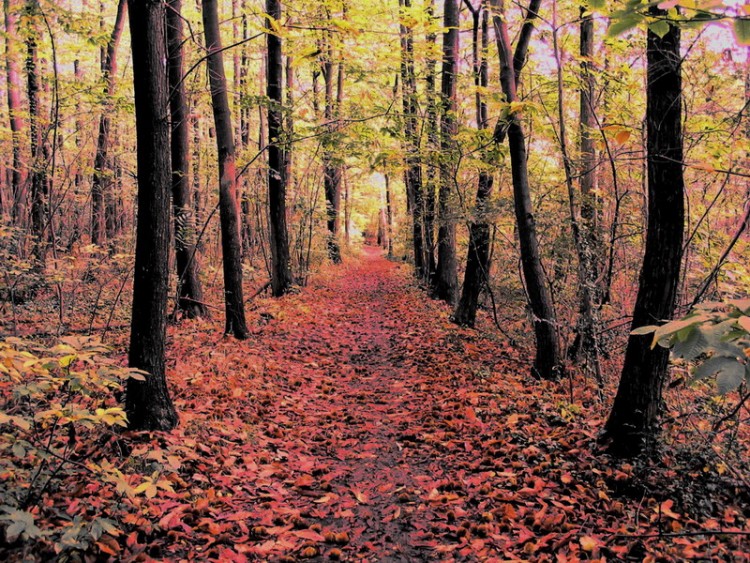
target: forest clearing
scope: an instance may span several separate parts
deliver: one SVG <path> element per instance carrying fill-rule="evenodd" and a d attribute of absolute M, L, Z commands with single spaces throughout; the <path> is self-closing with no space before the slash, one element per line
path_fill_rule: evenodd
<path fill-rule="evenodd" d="M 424 0 L 285 2 L 278 0 L 4 0 L 0 128 L 0 374 L 0 560 L 17 561 L 686 561 L 750 561 L 750 272 L 748 265 L 750 213 L 750 6 L 738 1 L 648 0 Z"/>

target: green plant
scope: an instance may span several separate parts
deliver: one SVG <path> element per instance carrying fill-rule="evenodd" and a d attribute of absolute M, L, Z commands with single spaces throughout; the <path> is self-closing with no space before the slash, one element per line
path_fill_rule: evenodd
<path fill-rule="evenodd" d="M 728 303 L 708 302 L 697 305 L 687 316 L 666 323 L 660 326 L 649 325 L 634 330 L 632 334 L 639 335 L 653 334 L 652 348 L 658 345 L 671 349 L 672 359 L 695 364 L 692 381 L 698 381 L 716 375 L 717 388 L 720 394 L 725 394 L 738 388 L 743 380 L 750 385 L 750 299 L 730 300 Z"/>
<path fill-rule="evenodd" d="M 44 498 L 64 484 L 91 478 L 100 482 L 112 482 L 123 475 L 110 464 L 96 463 L 94 459 L 101 456 L 103 439 L 115 429 L 127 427 L 126 413 L 117 405 L 116 394 L 121 391 L 123 381 L 129 377 L 144 379 L 144 373 L 119 366 L 105 355 L 110 351 L 95 339 L 68 337 L 51 347 L 16 338 L 9 338 L 0 343 L 0 497 L 0 523 L 5 524 L 5 538 L 8 543 L 24 540 L 49 540 L 58 552 L 67 549 L 86 549 L 104 534 L 118 535 L 114 522 L 97 516 L 89 520 L 80 515 L 55 520 L 55 524 L 39 522 L 46 508 Z"/>

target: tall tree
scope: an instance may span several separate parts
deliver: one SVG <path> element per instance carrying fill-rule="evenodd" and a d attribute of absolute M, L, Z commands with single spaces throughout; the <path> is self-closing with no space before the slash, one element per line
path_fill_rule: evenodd
<path fill-rule="evenodd" d="M 170 216 L 170 148 L 169 144 L 168 97 L 165 2 L 157 0 L 129 0 L 136 121 L 138 200 L 138 211 L 129 361 L 130 366 L 148 372 L 143 382 L 130 378 L 127 383 L 126 408 L 131 429 L 168 430 L 176 426 L 178 419 L 168 391 L 165 372 L 166 324 L 168 289 L 169 226 Z"/>
<path fill-rule="evenodd" d="M 195 243 L 196 232 L 191 189 L 189 178 L 190 160 L 188 111 L 183 76 L 183 58 L 182 47 L 183 39 L 182 0 L 167 0 L 167 11 L 168 71 L 170 91 L 170 96 L 172 187 L 172 198 L 174 221 L 174 233 L 178 286 L 178 308 L 187 316 L 191 318 L 206 316 L 209 312 L 203 301 L 203 294 L 199 276 L 197 249 Z"/>
<path fill-rule="evenodd" d="M 456 93 L 458 73 L 459 41 L 459 11 L 458 0 L 445 0 L 444 11 L 443 56 L 440 107 L 440 143 L 439 222 L 437 246 L 438 254 L 434 288 L 435 296 L 451 304 L 455 303 L 458 287 L 457 273 L 455 220 L 452 202 L 457 164 L 454 138 L 457 130 L 456 117 L 457 106 Z"/>
<path fill-rule="evenodd" d="M 11 193 L 13 202 L 11 212 L 15 224 L 20 225 L 25 224 L 27 211 L 26 169 L 23 164 L 21 150 L 21 136 L 24 128 L 23 109 L 21 95 L 21 82 L 18 64 L 18 55 L 15 45 L 18 36 L 19 0 L 4 0 L 6 65 L 7 81 L 7 96 L 12 147 Z"/>
<path fill-rule="evenodd" d="M 510 111 L 510 105 L 518 101 L 517 90 L 517 77 L 525 61 L 528 38 L 533 30 L 533 21 L 537 18 L 540 0 L 531 0 L 519 37 L 515 54 L 512 48 L 503 4 L 503 0 L 491 0 L 496 41 L 500 63 L 500 82 L 508 107 L 507 116 L 497 125 L 494 137 L 496 142 L 501 142 L 507 135 L 510 157 L 515 211 L 523 274 L 533 321 L 536 343 L 536 352 L 533 370 L 537 376 L 547 379 L 553 379 L 559 376 L 561 360 L 556 318 L 551 294 L 542 264 L 529 182 L 525 133 L 521 119 L 517 111 Z"/>
<path fill-rule="evenodd" d="M 455 322 L 460 325 L 474 327 L 480 294 L 482 289 L 489 280 L 491 239 L 490 234 L 490 224 L 486 216 L 488 204 L 492 193 L 494 180 L 492 172 L 484 161 L 479 171 L 474 215 L 469 227 L 469 245 L 463 286 L 460 299 L 453 316 Z M 475 96 L 477 127 L 479 131 L 487 131 L 489 127 L 488 109 L 481 92 L 489 87 L 487 54 L 489 43 L 489 14 L 481 4 L 476 8 L 467 0 L 466 3 L 472 13 L 473 25 L 472 40 L 473 70 L 476 92 Z"/>
<path fill-rule="evenodd" d="M 436 192 L 439 181 L 438 165 L 440 152 L 438 105 L 436 60 L 437 46 L 436 18 L 434 14 L 434 8 L 435 0 L 429 0 L 426 9 L 428 20 L 428 31 L 426 35 L 427 51 L 425 77 L 425 94 L 427 103 L 426 114 L 426 176 L 424 188 L 423 204 L 424 269 L 425 278 L 429 283 L 434 288 L 436 267 L 435 228 L 437 202 L 436 197 Z"/>
<path fill-rule="evenodd" d="M 402 96 L 405 164 L 404 179 L 407 196 L 407 207 L 412 217 L 412 238 L 414 253 L 414 259 L 417 276 L 425 280 L 429 275 L 429 270 L 425 264 L 425 252 L 423 224 L 423 194 L 422 165 L 419 152 L 420 146 L 420 135 L 418 125 L 418 103 L 414 56 L 414 38 L 413 27 L 405 23 L 412 7 L 411 0 L 399 0 L 400 12 L 400 35 L 401 53 L 400 72 L 402 87 Z"/>
<path fill-rule="evenodd" d="M 672 25 L 662 37 L 650 30 L 647 34 L 647 106 L 646 113 L 647 135 L 648 219 L 645 250 L 631 329 L 670 319 L 674 313 L 681 265 L 684 222 L 684 184 L 683 171 L 682 88 L 680 41 L 680 28 Z M 640 453 L 657 436 L 659 414 L 662 407 L 662 392 L 666 377 L 669 351 L 659 346 L 651 347 L 651 336 L 630 334 L 619 386 L 610 415 L 605 425 L 602 440 L 608 441 L 610 450 L 617 455 L 628 456 Z M 668 21 L 666 12 L 653 5 L 649 10 L 650 16 Z"/>
<path fill-rule="evenodd" d="M 27 54 L 26 58 L 27 92 L 29 107 L 29 129 L 32 165 L 30 174 L 31 182 L 31 224 L 34 237 L 34 256 L 39 267 L 44 268 L 47 250 L 47 243 L 45 234 L 47 218 L 47 199 L 48 193 L 47 170 L 47 164 L 44 153 L 44 145 L 41 119 L 42 111 L 40 104 L 40 85 L 38 51 L 38 45 L 39 27 L 37 23 L 39 16 L 39 5 L 38 0 L 27 0 L 25 13 L 29 20 L 29 26 L 27 30 L 26 41 Z"/>
<path fill-rule="evenodd" d="M 270 230 L 270 241 L 272 260 L 272 295 L 280 296 L 288 292 L 292 284 L 288 235 L 286 220 L 286 180 L 284 172 L 285 158 L 284 154 L 283 123 L 282 109 L 283 105 L 283 62 L 281 38 L 276 34 L 268 32 L 267 37 L 267 95 L 269 99 L 268 122 L 268 179 Z M 281 19 L 281 4 L 279 0 L 266 0 L 266 14 L 270 20 L 277 22 Z"/>
<path fill-rule="evenodd" d="M 208 69 L 218 153 L 219 175 L 219 197 L 226 319 L 225 332 L 243 340 L 248 337 L 245 317 L 242 281 L 242 250 L 240 234 L 240 212 L 237 189 L 234 141 L 223 60 L 218 11 L 218 0 L 204 0 L 202 11 L 206 44 L 208 52 Z"/>
<path fill-rule="evenodd" d="M 119 0 L 115 22 L 113 29 L 106 48 L 106 53 L 102 62 L 102 72 L 105 85 L 103 95 L 104 103 L 100 119 L 96 150 L 94 161 L 94 171 L 91 190 L 92 212 L 92 227 L 91 231 L 92 243 L 100 245 L 105 242 L 107 233 L 106 224 L 106 212 L 105 199 L 111 189 L 112 172 L 108 162 L 112 108 L 112 97 L 115 91 L 117 72 L 117 49 L 124 29 L 127 6 L 127 0 Z"/>
<path fill-rule="evenodd" d="M 334 48 L 334 33 L 330 29 L 324 31 L 321 43 L 321 69 L 324 82 L 324 116 L 326 133 L 323 143 L 324 192 L 325 190 L 328 239 L 327 244 L 329 258 L 335 263 L 341 263 L 341 255 L 339 239 L 340 233 L 340 211 L 342 176 L 342 165 L 334 151 L 338 142 L 340 113 L 343 94 L 343 83 L 344 75 L 343 62 L 335 63 L 335 58 L 342 56 Z M 329 8 L 325 7 L 327 19 L 331 21 L 333 17 Z M 346 14 L 346 4 L 343 8 L 344 18 Z"/>

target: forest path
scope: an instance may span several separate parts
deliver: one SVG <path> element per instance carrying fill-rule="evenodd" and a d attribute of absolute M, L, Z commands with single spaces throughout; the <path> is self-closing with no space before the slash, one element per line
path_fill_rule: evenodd
<path fill-rule="evenodd" d="M 213 519 L 211 539 L 206 543 L 184 536 L 187 557 L 258 557 L 279 560 L 312 557 L 399 561 L 431 561 L 445 557 L 471 560 L 515 554 L 532 535 L 523 517 L 547 506 L 545 488 L 553 486 L 535 476 L 534 464 L 543 459 L 545 447 L 556 449 L 572 436 L 553 405 L 538 403 L 535 391 L 523 387 L 544 385 L 529 381 L 518 362 L 508 362 L 504 343 L 488 332 L 460 329 L 448 320 L 449 310 L 416 287 L 409 267 L 386 260 L 376 249 L 365 249 L 362 258 L 318 276 L 311 286 L 283 299 L 258 301 L 250 314 L 253 336 L 242 343 L 205 331 L 205 341 L 194 350 L 210 350 L 202 359 L 176 351 L 177 362 L 170 371 L 178 381 L 176 403 L 182 418 L 171 447 L 183 458 L 193 455 L 194 461 L 180 471 L 211 507 L 203 515 Z M 554 426 L 532 425 L 530 412 Z M 507 503 L 525 493 L 523 506 Z"/>

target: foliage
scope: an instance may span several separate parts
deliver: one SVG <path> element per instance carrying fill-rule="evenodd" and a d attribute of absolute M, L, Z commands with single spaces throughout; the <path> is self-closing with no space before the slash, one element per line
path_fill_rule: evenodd
<path fill-rule="evenodd" d="M 687 316 L 666 323 L 660 326 L 645 326 L 632 331 L 633 335 L 647 335 L 653 333 L 652 347 L 659 345 L 671 349 L 671 356 L 677 360 L 696 364 L 693 373 L 693 381 L 697 381 L 716 375 L 717 388 L 720 394 L 725 394 L 738 388 L 743 381 L 750 385 L 750 299 L 732 300 L 727 303 L 708 302 L 697 305 Z"/>
<path fill-rule="evenodd" d="M 41 524 L 37 519 L 43 511 L 47 496 L 58 491 L 63 482 L 95 479 L 114 482 L 123 481 L 123 476 L 109 463 L 95 463 L 93 457 L 100 453 L 94 443 L 104 443 L 109 434 L 128 425 L 123 408 L 116 406 L 115 394 L 122 390 L 122 382 L 128 378 L 142 379 L 145 374 L 119 366 L 105 356 L 110 350 L 95 339 L 68 337 L 51 347 L 16 338 L 9 338 L 0 343 L 0 408 L 0 474 L 3 478 L 0 487 L 0 522 L 5 523 L 5 540 L 10 544 L 20 540 L 51 542 L 57 552 L 69 549 L 84 549 L 101 540 L 104 533 L 115 537 L 118 533 L 115 521 L 97 516 L 89 520 L 78 515 L 71 518 L 59 513 L 57 522 Z M 135 493 L 146 491 L 148 485 L 140 484 Z"/>

